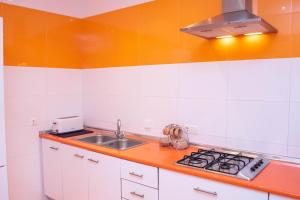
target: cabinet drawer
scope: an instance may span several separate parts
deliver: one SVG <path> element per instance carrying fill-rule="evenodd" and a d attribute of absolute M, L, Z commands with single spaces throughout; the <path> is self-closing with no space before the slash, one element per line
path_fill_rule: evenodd
<path fill-rule="evenodd" d="M 61 147 L 61 143 L 45 139 L 42 139 L 42 144 L 43 150 L 48 151 L 48 150 L 50 151 L 57 152 L 59 151 Z"/>
<path fill-rule="evenodd" d="M 142 185 L 132 182 L 124 180 L 122 180 L 122 197 L 127 199 L 130 200 L 142 200 L 140 199 L 147 200 L 158 200 L 158 190 L 153 188 L 152 188 Z"/>
<path fill-rule="evenodd" d="M 153 167 L 128 161 L 122 160 L 121 165 L 121 176 L 122 178 L 148 186 L 155 188 L 158 188 L 158 168 Z"/>

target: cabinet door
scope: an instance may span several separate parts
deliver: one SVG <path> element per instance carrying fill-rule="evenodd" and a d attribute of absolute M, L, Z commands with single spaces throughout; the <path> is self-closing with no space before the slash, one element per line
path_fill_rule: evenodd
<path fill-rule="evenodd" d="M 88 200 L 88 181 L 87 164 L 86 159 L 87 155 L 87 151 L 78 148 L 65 145 L 64 145 L 62 149 L 63 154 L 62 155 L 62 160 L 63 168 L 62 172 L 63 182 L 63 196 L 64 200 Z"/>
<path fill-rule="evenodd" d="M 232 199 L 241 200 L 247 199 L 256 200 L 268 200 L 268 195 L 267 193 L 251 190 L 244 188 L 212 181 L 205 179 L 186 175 L 165 170 L 160 170 L 159 176 L 160 184 L 159 192 L 160 200 L 180 200 L 184 199 L 193 200 L 234 200 Z"/>
<path fill-rule="evenodd" d="M 45 195 L 51 198 L 52 199 L 58 200 L 62 200 L 62 179 L 61 175 L 62 171 L 61 166 L 61 144 L 59 143 L 43 139 L 42 142 L 43 164 L 43 181 L 44 191 Z"/>
<path fill-rule="evenodd" d="M 269 199 L 270 200 L 297 200 L 295 199 L 286 197 L 282 196 L 281 196 L 270 194 Z"/>
<path fill-rule="evenodd" d="M 8 200 L 8 195 L 7 180 L 7 174 L 6 170 L 7 170 L 5 166 L 0 166 L 0 199 L 3 200 Z"/>
<path fill-rule="evenodd" d="M 89 200 L 121 200 L 121 194 L 120 171 L 120 160 L 116 158 L 96 153 L 90 152 L 87 160 L 88 164 L 89 178 Z"/>

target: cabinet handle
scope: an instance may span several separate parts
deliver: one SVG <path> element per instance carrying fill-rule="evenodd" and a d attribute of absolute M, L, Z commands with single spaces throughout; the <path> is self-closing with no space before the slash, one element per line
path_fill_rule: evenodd
<path fill-rule="evenodd" d="M 141 198 L 144 198 L 144 194 L 139 194 L 135 192 L 130 192 L 131 195 L 137 196 Z"/>
<path fill-rule="evenodd" d="M 100 162 L 98 160 L 88 159 L 88 161 L 98 164 Z"/>
<path fill-rule="evenodd" d="M 143 175 L 141 174 L 137 174 L 134 172 L 129 172 L 129 174 L 136 177 L 143 178 Z"/>
<path fill-rule="evenodd" d="M 0 167 L 1 168 L 6 167 L 3 165 L 1 166 Z"/>
<path fill-rule="evenodd" d="M 73 155 L 78 158 L 83 159 L 85 157 L 83 155 L 75 154 Z"/>
<path fill-rule="evenodd" d="M 48 147 L 51 149 L 56 151 L 60 149 L 56 147 Z"/>
<path fill-rule="evenodd" d="M 194 188 L 195 191 L 207 194 L 213 196 L 217 197 L 216 196 L 218 195 L 217 192 L 212 192 L 201 189 L 198 187 Z"/>

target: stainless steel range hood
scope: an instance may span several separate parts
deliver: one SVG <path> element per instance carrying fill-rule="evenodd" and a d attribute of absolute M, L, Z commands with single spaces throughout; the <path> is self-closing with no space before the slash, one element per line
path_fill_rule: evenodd
<path fill-rule="evenodd" d="M 253 4 L 252 0 L 222 0 L 222 14 L 208 19 L 203 21 L 199 23 L 192 24 L 188 26 L 181 29 L 181 31 L 197 36 L 209 39 L 227 37 L 249 34 L 274 33 L 278 31 L 270 24 L 260 17 L 253 14 L 252 12 Z"/>

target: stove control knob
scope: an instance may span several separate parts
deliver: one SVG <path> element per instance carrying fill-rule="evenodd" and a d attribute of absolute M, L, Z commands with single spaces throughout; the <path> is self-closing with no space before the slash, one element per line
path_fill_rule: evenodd
<path fill-rule="evenodd" d="M 253 172 L 255 171 L 255 170 L 254 166 L 249 169 Z"/>
<path fill-rule="evenodd" d="M 261 164 L 265 163 L 264 162 L 262 158 L 259 162 Z"/>

